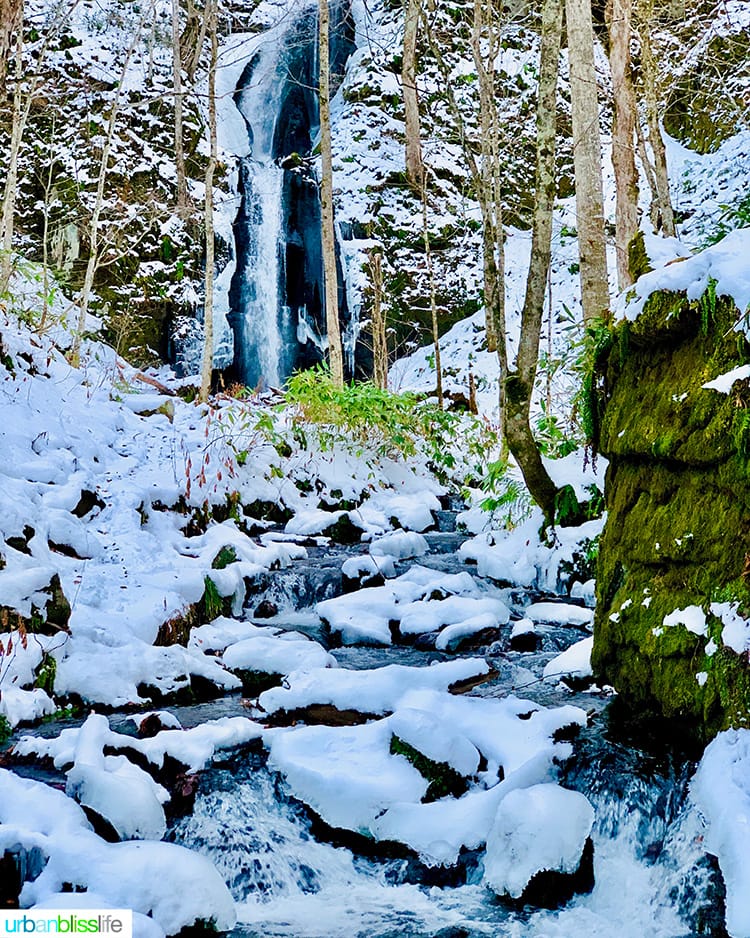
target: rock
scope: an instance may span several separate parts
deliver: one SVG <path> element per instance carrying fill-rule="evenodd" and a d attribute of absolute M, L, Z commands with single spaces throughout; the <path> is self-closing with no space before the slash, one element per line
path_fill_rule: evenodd
<path fill-rule="evenodd" d="M 94 492 L 83 488 L 77 505 L 73 508 L 72 513 L 79 518 L 83 518 L 91 512 L 95 507 L 101 510 L 105 507 L 105 502 Z"/>
<path fill-rule="evenodd" d="M 697 606 L 708 613 L 708 596 L 737 601 L 747 595 L 747 536 L 750 496 L 747 478 L 750 447 L 750 387 L 736 381 L 731 394 L 705 387 L 707 380 L 730 372 L 750 359 L 750 346 L 736 330 L 738 312 L 728 297 L 688 301 L 683 293 L 654 292 L 637 320 L 616 327 L 610 350 L 601 356 L 597 380 L 608 392 L 596 402 L 600 420 L 598 450 L 610 461 L 607 476 L 607 521 L 599 546 L 594 644 L 591 661 L 597 683 L 613 685 L 634 715 L 659 714 L 679 723 L 703 741 L 729 724 L 740 725 L 750 717 L 750 671 L 745 657 L 719 643 L 715 654 L 706 654 L 710 634 L 722 635 L 722 623 L 708 616 L 704 635 L 681 624 L 663 625 L 675 611 Z"/>
<path fill-rule="evenodd" d="M 588 891 L 593 887 L 593 848 L 590 836 L 595 812 L 585 796 L 551 783 L 544 783 L 510 791 L 499 804 L 492 827 L 488 835 L 485 862 L 485 880 L 498 895 L 510 898 L 520 904 L 531 904 L 551 908 L 561 905 L 577 892 Z"/>
<path fill-rule="evenodd" d="M 272 601 L 268 599 L 263 599 L 255 609 L 253 614 L 255 618 L 268 619 L 274 618 L 278 613 L 278 606 Z"/>
<path fill-rule="evenodd" d="M 353 521 L 349 513 L 346 513 L 322 532 L 326 536 L 330 537 L 333 542 L 343 544 L 356 544 L 360 543 L 364 532 L 364 528 Z"/>

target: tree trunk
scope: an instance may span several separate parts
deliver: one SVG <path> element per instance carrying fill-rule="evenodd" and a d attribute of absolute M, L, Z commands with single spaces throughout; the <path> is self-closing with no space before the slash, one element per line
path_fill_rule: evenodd
<path fill-rule="evenodd" d="M 635 162 L 634 139 L 636 116 L 635 98 L 632 84 L 630 51 L 632 0 L 608 0 L 606 7 L 607 24 L 609 36 L 609 54 L 612 76 L 614 109 L 612 151 L 612 159 L 616 188 L 616 215 L 615 232 L 618 284 L 621 291 L 634 282 L 629 266 L 628 248 L 638 229 L 638 176 Z"/>
<path fill-rule="evenodd" d="M 2 255 L 0 259 L 0 297 L 8 292 L 13 265 L 12 256 L 16 199 L 17 193 L 18 160 L 22 138 L 31 103 L 31 93 L 27 101 L 27 106 L 22 108 L 23 44 L 20 30 L 17 37 L 15 56 L 15 78 L 13 98 L 11 138 L 8 166 L 3 195 L 2 226 Z"/>
<path fill-rule="evenodd" d="M 100 221 L 104 204 L 105 188 L 109 167 L 109 159 L 114 139 L 124 81 L 130 61 L 139 42 L 143 25 L 150 11 L 144 11 L 135 35 L 127 51 L 120 74 L 116 92 L 111 107 L 106 136 L 101 158 L 94 205 L 89 230 L 89 255 L 83 285 L 79 294 L 79 311 L 77 325 L 70 354 L 71 363 L 77 367 L 80 360 L 80 346 L 85 328 L 88 309 L 96 272 L 99 266 L 99 247 Z"/>
<path fill-rule="evenodd" d="M 338 280 L 337 276 L 333 202 L 333 177 L 330 108 L 330 86 L 329 13 L 328 0 L 318 0 L 319 30 L 319 96 L 322 169 L 320 190 L 322 229 L 322 246 L 325 292 L 326 322 L 330 370 L 335 387 L 343 387 L 344 382 L 343 367 L 343 357 L 338 306 Z"/>
<path fill-rule="evenodd" d="M 380 251 L 371 251 L 369 259 L 373 292 L 371 316 L 371 325 L 373 345 L 373 380 L 376 386 L 384 390 L 387 390 L 388 368 L 388 354 L 385 316 L 382 303 L 383 293 L 382 266 L 382 256 Z"/>
<path fill-rule="evenodd" d="M 420 0 L 406 0 L 403 53 L 401 77 L 405 114 L 405 157 L 407 180 L 412 187 L 419 192 L 423 179 L 423 164 L 421 146 L 420 116 L 416 80 L 416 54 L 418 29 L 420 13 L 419 8 Z"/>
<path fill-rule="evenodd" d="M 23 0 L 0 0 L 0 99 L 4 98 L 6 93 L 6 78 L 8 65 L 13 59 L 11 53 L 16 39 L 18 45 L 22 44 Z"/>
<path fill-rule="evenodd" d="M 499 179 L 499 131 L 494 68 L 497 49 L 494 18 L 494 3 L 474 0 L 471 41 L 473 58 L 478 77 L 481 164 L 479 169 L 478 194 L 483 217 L 483 262 L 487 344 L 490 351 L 498 350 L 501 361 L 501 374 L 506 374 L 503 366 L 505 341 L 504 239 L 502 223 L 502 208 Z M 484 41 L 486 52 L 481 48 Z"/>
<path fill-rule="evenodd" d="M 208 95 L 210 151 L 205 177 L 205 206 L 204 211 L 205 245 L 204 341 L 199 399 L 204 402 L 209 398 L 213 366 L 214 340 L 213 318 L 214 312 L 215 245 L 214 230 L 213 180 L 218 159 L 216 94 L 216 74 L 218 54 L 217 16 L 218 8 L 218 0 L 208 0 L 205 13 L 206 17 L 206 27 L 210 40 L 210 59 L 208 75 Z"/>
<path fill-rule="evenodd" d="M 436 396 L 439 409 L 443 409 L 444 402 L 443 395 L 441 353 L 439 339 L 439 326 L 436 299 L 436 292 L 428 226 L 427 195 L 427 180 L 425 175 L 423 179 L 422 191 L 423 229 L 423 240 L 430 293 L 431 322 L 436 375 Z"/>
<path fill-rule="evenodd" d="M 569 58 L 577 223 L 579 250 L 581 295 L 584 321 L 588 323 L 609 316 L 609 305 L 601 164 L 601 154 L 596 76 L 594 62 L 591 0 L 566 0 L 566 10 Z"/>
<path fill-rule="evenodd" d="M 546 290 L 550 265 L 553 210 L 556 190 L 555 175 L 556 91 L 562 28 L 562 0 L 544 0 L 542 8 L 542 31 L 536 127 L 536 178 L 531 250 L 516 367 L 507 377 L 503 427 L 508 445 L 522 473 L 530 494 L 542 509 L 548 523 L 553 522 L 557 489 L 546 470 L 530 426 L 530 410 L 537 369 Z"/>
<path fill-rule="evenodd" d="M 174 135 L 175 163 L 177 182 L 177 211 L 179 216 L 184 219 L 188 213 L 188 198 L 184 148 L 183 121 L 184 102 L 183 97 L 181 38 L 180 25 L 180 5 L 179 0 L 172 0 L 172 48 L 174 99 Z"/>
<path fill-rule="evenodd" d="M 657 68 L 651 41 L 651 26 L 654 15 L 654 0 L 640 0 L 638 7 L 638 28 L 641 44 L 643 98 L 649 142 L 653 156 L 654 188 L 651 210 L 651 219 L 656 231 L 661 230 L 665 236 L 674 237 L 676 233 L 674 214 L 670 193 L 665 148 L 662 136 L 659 115 L 657 80 Z"/>

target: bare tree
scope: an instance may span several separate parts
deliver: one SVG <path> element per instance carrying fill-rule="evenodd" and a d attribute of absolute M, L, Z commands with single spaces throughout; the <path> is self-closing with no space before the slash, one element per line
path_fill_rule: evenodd
<path fill-rule="evenodd" d="M 204 339 L 199 400 L 205 402 L 210 393 L 214 351 L 214 341 L 213 318 L 214 312 L 215 246 L 213 188 L 214 175 L 218 161 L 217 116 L 216 97 L 216 73 L 218 57 L 218 0 L 207 0 L 205 12 L 207 31 L 210 43 L 210 58 L 208 72 L 208 106 L 209 158 L 205 175 L 205 197 L 204 216 L 205 238 L 205 284 L 204 307 Z"/>
<path fill-rule="evenodd" d="M 652 190 L 651 219 L 655 229 L 660 230 L 667 236 L 676 236 L 674 213 L 670 194 L 665 147 L 660 127 L 659 105 L 657 83 L 657 66 L 652 45 L 651 32 L 654 16 L 654 0 L 638 0 L 637 13 L 637 27 L 641 45 L 641 71 L 643 104 L 645 112 L 648 139 L 653 159 L 650 164 L 644 141 L 642 155 L 650 170 L 647 174 Z"/>
<path fill-rule="evenodd" d="M 0 0 L 0 98 L 4 97 L 6 92 L 6 82 L 7 68 L 12 59 L 12 52 L 14 45 L 14 36 L 16 40 L 16 45 L 20 44 L 22 39 L 23 19 L 23 0 Z"/>
<path fill-rule="evenodd" d="M 373 347 L 373 380 L 376 386 L 384 390 L 387 389 L 388 377 L 388 357 L 385 313 L 383 303 L 382 253 L 378 250 L 372 250 L 369 256 L 369 263 L 373 293 L 371 313 L 371 328 Z"/>
<path fill-rule="evenodd" d="M 431 322 L 436 375 L 436 392 L 438 407 L 442 410 L 444 401 L 443 396 L 442 373 L 441 354 L 439 338 L 439 325 L 437 309 L 435 280 L 433 267 L 429 233 L 428 218 L 427 183 L 427 175 L 424 174 L 421 188 L 423 219 L 423 241 L 430 293 L 430 302 Z"/>
<path fill-rule="evenodd" d="M 607 0 L 606 15 L 609 38 L 609 54 L 612 76 L 614 109 L 612 159 L 616 188 L 616 210 L 615 233 L 618 285 L 621 290 L 632 284 L 633 280 L 629 265 L 629 247 L 638 230 L 638 176 L 635 161 L 635 140 L 636 106 L 631 73 L 631 55 L 630 51 L 631 33 L 632 0 Z"/>
<path fill-rule="evenodd" d="M 406 4 L 401 77 L 405 116 L 405 156 L 407 180 L 415 190 L 419 190 L 422 184 L 424 171 L 422 158 L 419 104 L 416 82 L 416 57 L 418 30 L 420 15 L 420 0 L 406 0 Z"/>
<path fill-rule="evenodd" d="M 544 465 L 530 427 L 530 408 L 538 366 L 539 349 L 547 283 L 550 266 L 552 223 L 555 191 L 556 95 L 562 27 L 562 0 L 542 0 L 542 30 L 536 123 L 536 170 L 531 252 L 522 317 L 518 352 L 515 364 L 508 372 L 504 413 L 504 431 L 508 445 L 520 468 L 529 491 L 549 522 L 554 519 L 557 490 Z"/>
<path fill-rule="evenodd" d="M 326 319 L 329 361 L 332 379 L 336 387 L 344 387 L 343 356 L 338 305 L 338 287 L 333 199 L 333 176 L 330 109 L 330 47 L 329 34 L 330 18 L 328 0 L 318 0 L 319 50 L 319 85 L 320 141 L 322 164 L 320 190 L 322 229 L 322 246 Z"/>
<path fill-rule="evenodd" d="M 175 164 L 177 180 L 177 210 L 179 215 L 184 218 L 188 212 L 188 203 L 187 180 L 185 162 L 183 125 L 184 97 L 182 74 L 181 34 L 180 29 L 180 0 L 172 0 L 172 43 L 174 102 L 174 138 Z"/>
<path fill-rule="evenodd" d="M 609 304 L 601 163 L 601 150 L 591 8 L 591 0 L 566 0 L 566 12 L 569 60 L 577 223 L 580 265 L 580 282 L 584 321 L 589 322 L 609 316 Z"/>
<path fill-rule="evenodd" d="M 89 229 L 89 254 L 83 284 L 79 296 L 79 309 L 77 325 L 70 354 L 71 362 L 75 367 L 80 362 L 80 348 L 83 335 L 95 277 L 100 261 L 100 225 L 102 212 L 104 208 L 105 188 L 109 170 L 109 161 L 119 116 L 124 83 L 131 60 L 140 40 L 142 28 L 153 8 L 152 4 L 143 11 L 138 27 L 128 48 L 122 65 L 116 92 L 111 103 L 106 135 L 99 166 L 97 186 Z"/>
<path fill-rule="evenodd" d="M 50 24 L 35 54 L 35 71 L 28 77 L 24 60 L 23 29 L 23 9 L 20 5 L 15 36 L 14 81 L 10 144 L 2 203 L 2 215 L 0 223 L 0 242 L 2 254 L 0 258 L 0 293 L 7 293 L 12 271 L 12 251 L 15 228 L 15 217 L 18 188 L 18 165 L 22 142 L 30 112 L 43 81 L 43 65 L 51 42 L 57 36 L 62 25 L 72 13 L 80 0 L 63 0 L 57 8 Z"/>

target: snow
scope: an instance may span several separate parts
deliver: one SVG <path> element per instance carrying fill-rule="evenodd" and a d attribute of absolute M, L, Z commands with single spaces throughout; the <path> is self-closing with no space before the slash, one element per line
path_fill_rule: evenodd
<path fill-rule="evenodd" d="M 205 767 L 218 750 L 233 748 L 263 737 L 263 728 L 257 723 L 244 717 L 227 717 L 203 723 L 188 730 L 176 729 L 166 729 L 147 739 L 141 739 L 109 730 L 106 734 L 102 731 L 105 746 L 114 750 L 134 750 L 140 753 L 157 768 L 162 767 L 167 756 L 184 765 L 187 771 L 196 772 Z M 62 731 L 58 737 L 48 739 L 34 736 L 24 736 L 14 746 L 15 752 L 22 756 L 34 755 L 50 758 L 58 769 L 68 767 L 74 764 L 81 729 L 69 728 Z"/>
<path fill-rule="evenodd" d="M 578 868 L 585 843 L 591 832 L 594 819 L 594 810 L 586 797 L 578 792 L 567 790 L 553 784 L 545 783 L 510 792 L 500 803 L 491 829 L 488 835 L 484 878 L 496 893 L 519 898 L 536 872 L 548 870 L 572 874 Z"/>
<path fill-rule="evenodd" d="M 544 678 L 570 677 L 575 678 L 584 678 L 592 676 L 591 655 L 593 648 L 593 635 L 576 643 L 546 664 L 543 673 Z"/>
<path fill-rule="evenodd" d="M 750 249 L 750 227 L 732 231 L 716 244 L 682 260 L 678 260 L 641 276 L 632 289 L 621 296 L 615 307 L 616 318 L 632 321 L 641 313 L 649 296 L 657 290 L 684 292 L 689 300 L 697 300 L 706 292 L 710 281 L 715 281 L 716 294 L 731 297 L 741 315 L 745 313 L 750 305 L 750 278 L 745 260 Z M 746 321 L 743 317 L 738 328 L 747 329 Z"/>
<path fill-rule="evenodd" d="M 312 726 L 274 736 L 270 744 L 270 764 L 285 775 L 296 796 L 306 802 L 330 825 L 364 833 L 370 832 L 373 821 L 390 803 L 402 800 L 418 803 L 427 791 L 427 782 L 405 759 L 389 754 L 391 730 L 387 719 L 359 726 L 339 728 Z"/>
<path fill-rule="evenodd" d="M 244 669 L 274 674 L 288 674 L 293 671 L 304 670 L 317 670 L 324 668 L 336 667 L 336 659 L 317 643 L 306 639 L 296 639 L 282 636 L 276 637 L 257 636 L 230 645 L 223 654 L 224 665 L 233 670 Z"/>
<path fill-rule="evenodd" d="M 369 549 L 371 555 L 378 558 L 391 557 L 397 560 L 402 560 L 423 555 L 429 551 L 429 547 L 425 537 L 416 532 L 400 530 L 380 537 L 371 542 Z"/>
<path fill-rule="evenodd" d="M 0 769 L 0 851 L 19 845 L 29 849 L 38 847 L 49 859 L 39 876 L 23 886 L 20 899 L 22 907 L 30 907 L 58 896 L 65 884 L 67 889 L 79 887 L 97 894 L 114 907 L 125 907 L 152 917 L 164 933 L 173 934 L 200 920 L 214 921 L 218 931 L 231 929 L 236 919 L 234 904 L 226 886 L 211 863 L 206 858 L 174 844 L 149 842 L 106 843 L 93 832 L 80 807 L 63 793 L 36 781 L 21 778 L 4 769 Z"/>
<path fill-rule="evenodd" d="M 396 840 L 411 847 L 430 865 L 455 863 L 462 847 L 475 848 L 483 844 L 499 803 L 513 790 L 553 780 L 553 762 L 571 753 L 569 744 L 552 742 L 552 735 L 564 725 L 586 723 L 585 713 L 571 706 L 544 710 L 529 702 L 510 697 L 502 700 L 453 696 L 437 689 L 412 690 L 402 697 L 401 705 L 390 717 L 354 727 L 314 726 L 275 731 L 270 737 L 270 764 L 284 774 L 295 796 L 307 804 L 329 824 L 385 840 Z M 475 773 L 479 751 L 487 758 L 488 768 L 461 798 L 444 798 L 432 803 L 422 803 L 428 783 L 404 757 L 390 754 L 391 736 L 405 733 L 410 745 L 432 758 Z M 440 728 L 451 726 L 448 735 Z M 504 781 L 498 781 L 501 767 Z"/>
<path fill-rule="evenodd" d="M 11 727 L 15 727 L 22 723 L 31 723 L 55 712 L 56 708 L 54 703 L 44 690 L 37 688 L 29 690 L 13 687 L 5 687 L 0 690 L 0 715 L 4 716 Z"/>
<path fill-rule="evenodd" d="M 718 858 L 726 889 L 726 921 L 727 929 L 732 938 L 748 938 L 750 934 L 750 731 L 743 729 L 730 729 L 719 734 L 707 747 L 691 783 L 691 796 L 706 820 L 705 848 Z"/>
<path fill-rule="evenodd" d="M 546 602 L 540 602 L 529 605 L 525 610 L 525 616 L 535 623 L 550 623 L 562 625 L 581 626 L 592 626 L 594 616 L 592 610 L 584 607 L 564 603 Z"/>
<path fill-rule="evenodd" d="M 504 602 L 493 596 L 484 594 L 469 573 L 443 574 L 415 564 L 404 574 L 379 587 L 371 587 L 318 603 L 315 610 L 330 626 L 332 632 L 340 634 L 344 644 L 391 644 L 391 624 L 396 622 L 403 636 L 437 631 L 445 626 L 457 626 L 441 640 L 445 646 L 468 634 L 508 622 L 510 614 Z"/>
<path fill-rule="evenodd" d="M 394 711 L 406 694 L 416 688 L 426 688 L 445 691 L 454 683 L 488 673 L 489 667 L 482 658 L 467 658 L 434 664 L 428 667 L 417 667 L 394 664 L 375 669 L 350 670 L 341 668 L 298 671 L 289 675 L 285 686 L 267 690 L 259 696 L 259 703 L 266 712 L 271 713 L 282 710 L 292 711 L 318 704 L 331 705 L 341 710 L 352 709 L 365 713 L 382 714 Z"/>
<path fill-rule="evenodd" d="M 686 629 L 696 635 L 703 636 L 707 635 L 707 628 L 706 615 L 702 608 L 696 605 L 692 605 L 682 609 L 677 609 L 663 618 L 663 625 L 666 627 L 672 627 L 680 625 L 684 625 Z"/>
<path fill-rule="evenodd" d="M 729 394 L 733 386 L 736 381 L 744 381 L 750 377 L 750 365 L 740 365 L 720 375 L 716 378 L 703 384 L 702 387 L 706 389 L 712 389 L 724 394 Z"/>
<path fill-rule="evenodd" d="M 67 775 L 66 793 L 85 807 L 90 808 L 109 822 L 121 839 L 143 839 L 160 840 L 166 832 L 166 819 L 162 805 L 169 799 L 169 794 L 163 787 L 154 782 L 150 775 L 123 756 L 105 756 L 103 750 L 110 733 L 108 720 L 104 715 L 91 714 L 79 730 L 74 755 L 74 763 Z"/>
<path fill-rule="evenodd" d="M 435 762 L 448 764 L 463 776 L 471 776 L 476 774 L 480 760 L 479 750 L 465 737 L 451 733 L 450 728 L 427 711 L 404 707 L 395 712 L 390 721 L 390 727 L 393 734 Z"/>
<path fill-rule="evenodd" d="M 712 603 L 709 608 L 712 615 L 720 619 L 723 626 L 721 636 L 723 644 L 731 648 L 738 654 L 742 654 L 750 648 L 750 621 L 738 614 L 739 602 Z"/>
<path fill-rule="evenodd" d="M 498 583 L 542 590 L 555 593 L 562 584 L 562 564 L 573 562 L 573 554 L 580 550 L 581 541 L 594 539 L 600 535 L 604 525 L 605 518 L 590 521 L 577 528 L 560 528 L 556 529 L 553 544 L 541 544 L 539 538 L 539 531 L 543 524 L 543 518 L 540 510 L 534 510 L 528 519 L 511 530 L 484 530 L 460 546 L 459 553 L 466 561 L 475 562 L 478 575 L 490 578 Z M 602 460 L 598 460 L 600 471 Z"/>

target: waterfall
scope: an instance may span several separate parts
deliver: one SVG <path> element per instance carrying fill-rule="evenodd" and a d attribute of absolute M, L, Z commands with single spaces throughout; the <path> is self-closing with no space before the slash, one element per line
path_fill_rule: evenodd
<path fill-rule="evenodd" d="M 230 291 L 230 322 L 235 334 L 235 370 L 245 385 L 281 384 L 295 368 L 308 366 L 322 359 L 326 345 L 319 195 L 313 165 L 313 143 L 318 131 L 316 6 L 306 8 L 299 16 L 270 30 L 260 41 L 239 80 L 234 102 L 246 122 L 252 153 L 241 159 L 239 181 L 242 203 L 234 224 L 237 264 Z M 331 31 L 332 71 L 341 76 L 354 44 L 346 0 L 334 6 Z M 346 320 L 345 298 L 340 313 Z"/>

